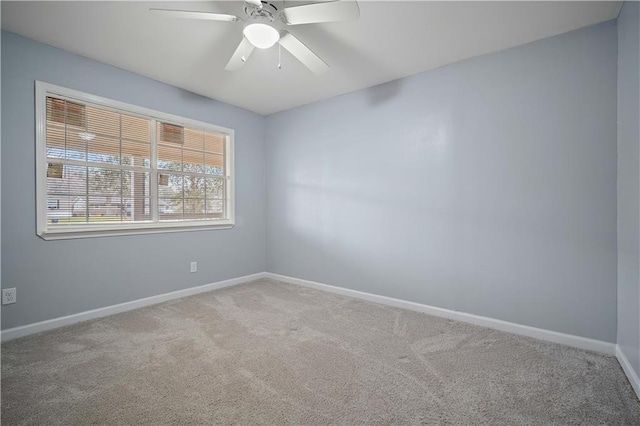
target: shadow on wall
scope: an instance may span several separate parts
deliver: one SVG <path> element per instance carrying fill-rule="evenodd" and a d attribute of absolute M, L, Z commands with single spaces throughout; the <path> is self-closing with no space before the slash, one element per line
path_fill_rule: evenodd
<path fill-rule="evenodd" d="M 185 102 L 196 105 L 196 108 L 210 108 L 212 103 L 221 104 L 221 102 L 211 98 L 209 98 L 191 91 L 184 89 L 179 89 L 180 91 L 179 95 Z"/>
<path fill-rule="evenodd" d="M 399 95 L 402 90 L 404 79 L 398 79 L 383 84 L 365 89 L 366 94 L 367 93 L 370 105 L 376 105 L 392 99 L 397 95 Z"/>

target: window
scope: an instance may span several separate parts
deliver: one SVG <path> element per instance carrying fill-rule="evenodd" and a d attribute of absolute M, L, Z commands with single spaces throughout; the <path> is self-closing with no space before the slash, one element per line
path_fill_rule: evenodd
<path fill-rule="evenodd" d="M 37 162 L 37 234 L 46 239 L 192 230 L 232 227 L 234 223 L 233 151 L 233 130 L 122 103 L 36 81 Z"/>

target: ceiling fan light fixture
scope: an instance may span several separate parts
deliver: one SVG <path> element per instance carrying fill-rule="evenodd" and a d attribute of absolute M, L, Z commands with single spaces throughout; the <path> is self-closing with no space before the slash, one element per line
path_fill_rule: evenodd
<path fill-rule="evenodd" d="M 266 24 L 253 22 L 245 26 L 243 32 L 246 39 L 256 48 L 265 49 L 272 47 L 280 38 L 279 32 L 273 26 Z"/>

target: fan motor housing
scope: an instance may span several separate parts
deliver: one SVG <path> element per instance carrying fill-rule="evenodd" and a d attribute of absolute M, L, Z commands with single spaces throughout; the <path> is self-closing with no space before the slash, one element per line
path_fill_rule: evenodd
<path fill-rule="evenodd" d="M 255 7 L 250 5 L 245 5 L 244 10 L 245 12 L 251 19 L 260 17 L 269 18 L 271 23 L 276 20 L 275 16 L 276 16 L 278 12 L 278 8 L 271 3 L 266 2 L 262 0 L 262 8 Z"/>

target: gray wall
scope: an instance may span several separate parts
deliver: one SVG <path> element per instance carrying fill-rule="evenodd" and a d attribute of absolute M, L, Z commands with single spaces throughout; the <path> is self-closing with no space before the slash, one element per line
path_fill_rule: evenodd
<path fill-rule="evenodd" d="M 616 341 L 616 111 L 617 35 L 614 21 L 497 53 L 480 57 L 397 81 L 269 116 L 266 129 L 267 191 L 267 271 L 611 342 Z"/>
<path fill-rule="evenodd" d="M 636 372 L 640 374 L 640 255 L 639 247 L 640 235 L 640 176 L 639 172 L 640 162 L 640 47 L 640 32 L 639 28 L 640 6 L 639 2 L 625 2 L 618 20 L 618 197 L 618 344 Z"/>
<path fill-rule="evenodd" d="M 266 270 L 297 277 L 612 342 L 616 340 L 616 23 L 607 23 L 494 54 L 483 56 L 429 72 L 274 115 L 264 117 L 8 33 L 2 32 L 2 287 L 18 287 L 18 304 L 2 307 L 2 329 Z M 44 242 L 35 235 L 34 163 L 34 80 L 39 80 L 236 129 L 237 227 L 227 230 Z M 638 219 L 638 162 L 631 162 L 630 190 L 621 182 L 620 192 L 636 191 L 625 214 Z M 631 315 L 638 315 L 638 221 L 628 224 L 635 229 L 634 261 L 617 266 L 635 268 L 635 300 L 630 296 Z M 638 330 L 630 328 L 630 357 L 637 366 Z M 189 260 L 199 260 L 199 273 L 189 274 Z M 620 22 L 630 11 L 626 5 Z"/>
<path fill-rule="evenodd" d="M 2 32 L 2 262 L 2 288 L 16 287 L 18 303 L 2 308 L 2 325 L 4 329 L 132 300 L 258 272 L 265 271 L 264 186 L 264 117 L 215 101 L 9 33 Z M 235 129 L 236 167 L 236 228 L 224 230 L 53 241 L 45 241 L 36 236 L 34 161 L 35 156 L 34 85 L 35 79 L 141 106 Z M 199 272 L 189 274 L 190 260 L 198 260 Z"/>

